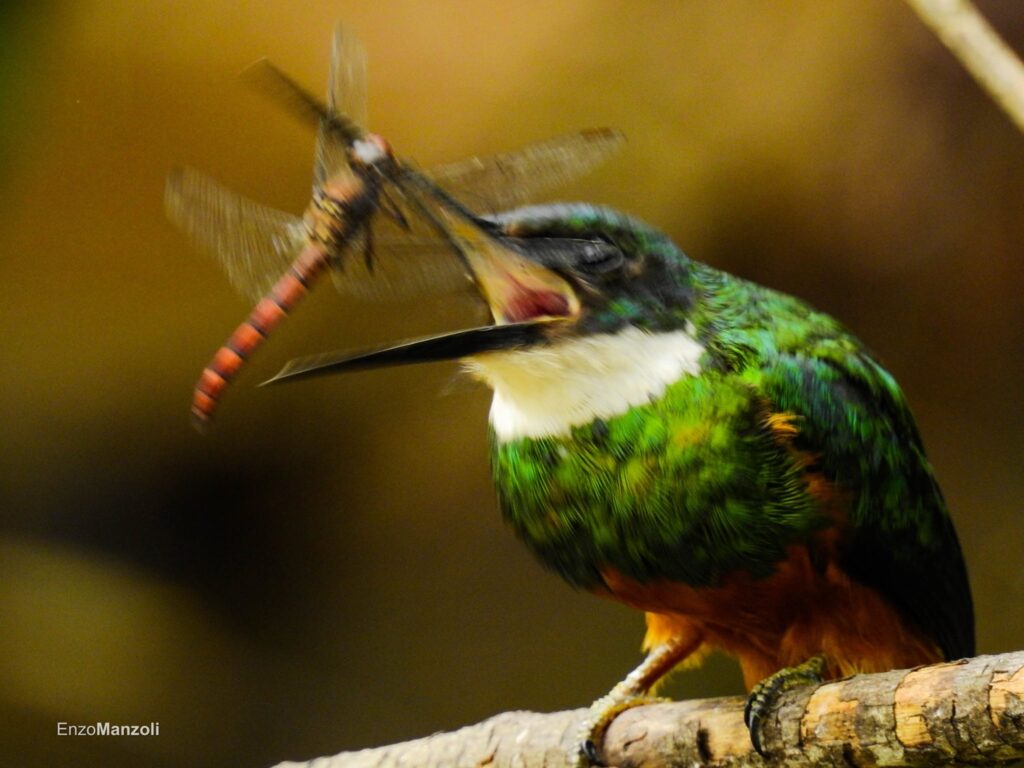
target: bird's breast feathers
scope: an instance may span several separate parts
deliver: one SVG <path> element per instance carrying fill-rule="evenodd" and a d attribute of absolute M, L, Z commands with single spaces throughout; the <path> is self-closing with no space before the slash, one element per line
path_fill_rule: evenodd
<path fill-rule="evenodd" d="M 608 419 L 660 397 L 669 385 L 683 377 L 699 375 L 705 348 L 695 337 L 693 327 L 667 332 L 647 332 L 631 325 L 617 332 L 557 341 L 547 346 L 478 356 L 466 363 L 470 372 L 495 390 L 489 419 L 498 442 L 530 438 L 565 436 L 575 427 L 587 424 L 598 418 Z"/>

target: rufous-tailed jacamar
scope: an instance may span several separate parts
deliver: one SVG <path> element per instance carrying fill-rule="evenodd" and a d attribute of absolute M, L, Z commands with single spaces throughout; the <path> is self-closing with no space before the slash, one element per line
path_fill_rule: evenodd
<path fill-rule="evenodd" d="M 759 751 L 758 723 L 774 694 L 792 682 L 912 666 L 974 654 L 972 602 L 960 545 L 904 395 L 892 377 L 842 324 L 801 301 L 691 260 L 668 238 L 637 219 L 583 203 L 520 208 L 482 222 L 487 236 L 460 228 L 476 285 L 492 311 L 495 325 L 335 359 L 299 364 L 286 376 L 456 357 L 494 392 L 489 424 L 494 478 L 503 515 L 517 536 L 549 567 L 575 587 L 626 603 L 646 613 L 645 662 L 596 707 L 589 729 L 598 736 L 609 715 L 641 698 L 673 668 L 717 648 L 737 658 L 751 696 L 747 720 Z"/>

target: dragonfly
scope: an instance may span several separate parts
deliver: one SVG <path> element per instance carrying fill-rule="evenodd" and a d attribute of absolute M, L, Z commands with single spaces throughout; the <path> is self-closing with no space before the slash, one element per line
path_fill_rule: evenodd
<path fill-rule="evenodd" d="M 169 174 L 165 196 L 167 215 L 202 249 L 213 252 L 235 288 L 256 302 L 253 309 L 206 364 L 192 392 L 191 422 L 201 432 L 207 429 L 227 388 L 269 336 L 291 312 L 323 273 L 332 272 L 337 288 L 350 294 L 377 296 L 381 291 L 402 292 L 403 286 L 444 283 L 454 275 L 474 281 L 466 256 L 466 248 L 519 248 L 461 200 L 472 200 L 492 210 L 520 205 L 538 193 L 592 169 L 616 152 L 624 140 L 621 133 L 605 127 L 558 136 L 511 153 L 472 158 L 423 171 L 396 155 L 384 137 L 365 130 L 366 58 L 360 43 L 340 26 L 334 33 L 326 104 L 321 102 L 265 59 L 242 74 L 248 82 L 316 130 L 312 200 L 302 217 L 268 207 L 233 192 L 195 169 L 181 168 Z M 402 235 L 384 243 L 373 236 L 377 223 L 388 222 Z M 533 256 L 558 261 L 558 253 Z M 561 241 L 556 248 L 573 247 Z"/>

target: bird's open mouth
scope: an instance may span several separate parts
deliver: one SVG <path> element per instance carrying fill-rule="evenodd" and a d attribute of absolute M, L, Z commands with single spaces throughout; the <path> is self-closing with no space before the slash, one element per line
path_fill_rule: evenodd
<path fill-rule="evenodd" d="M 537 290 L 523 289 L 514 296 L 512 300 L 502 309 L 500 319 L 496 318 L 499 324 L 521 322 L 548 317 L 553 318 L 568 316 L 572 314 L 570 300 L 563 294 L 549 290 Z"/>
<path fill-rule="evenodd" d="M 491 247 L 468 251 L 467 256 L 477 287 L 490 308 L 496 324 L 501 325 L 526 322 L 570 318 L 579 314 L 580 302 L 570 285 L 556 273 L 507 248 L 495 244 Z"/>
<path fill-rule="evenodd" d="M 568 282 L 554 271 L 532 261 L 496 239 L 478 241 L 465 254 L 477 288 L 490 309 L 495 323 L 491 325 L 411 340 L 363 351 L 342 351 L 290 361 L 268 384 L 362 369 L 463 358 L 505 349 L 525 347 L 544 342 L 559 322 L 571 322 L 580 315 L 580 300 Z"/>

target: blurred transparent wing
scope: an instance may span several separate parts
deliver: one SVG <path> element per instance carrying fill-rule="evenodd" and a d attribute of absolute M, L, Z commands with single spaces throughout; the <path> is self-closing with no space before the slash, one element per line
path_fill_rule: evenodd
<path fill-rule="evenodd" d="M 307 239 L 302 219 L 247 199 L 192 168 L 174 170 L 168 179 L 165 198 L 168 217 L 188 235 L 194 246 L 213 255 L 222 266 L 233 286 L 255 302 L 264 296 L 292 262 Z M 343 295 L 370 301 L 401 300 L 428 294 L 451 294 L 472 285 L 450 246 L 415 212 L 396 202 L 409 226 L 407 231 L 379 212 L 373 215 L 365 228 L 348 242 L 331 273 L 336 287 Z M 372 232 L 371 264 L 365 260 L 367 232 Z"/>
<path fill-rule="evenodd" d="M 625 140 L 623 134 L 613 129 L 599 128 L 563 135 L 528 146 L 518 151 L 485 157 L 476 157 L 431 169 L 427 175 L 471 208 L 481 212 L 491 212 L 523 204 L 539 194 L 588 172 L 603 162 L 620 149 Z"/>
<path fill-rule="evenodd" d="M 565 182 L 594 168 L 620 148 L 625 138 L 618 132 L 610 129 L 597 129 L 559 136 L 514 152 L 482 158 L 475 158 L 433 169 L 428 176 L 476 213 L 497 210 L 526 202 L 539 193 Z M 450 292 L 459 288 L 471 288 L 472 283 L 461 260 L 456 257 L 449 243 L 415 210 L 404 204 L 399 194 L 392 196 L 412 230 L 406 233 L 388 216 L 377 214 L 371 221 L 372 270 L 364 260 L 365 239 L 351 243 L 342 260 L 345 269 L 334 273 L 336 285 L 341 293 L 373 300 L 400 299 L 429 292 Z M 443 221 L 447 218 L 433 200 L 423 199 L 422 203 Z M 473 247 L 472 241 L 464 241 L 462 247 Z"/>
<path fill-rule="evenodd" d="M 332 274 L 337 289 L 344 295 L 370 301 L 397 301 L 429 294 L 446 295 L 471 290 L 472 282 L 450 244 L 436 233 L 423 218 L 397 199 L 396 204 L 409 225 L 406 231 L 389 217 L 379 212 L 373 216 L 364 230 L 347 245 Z M 371 260 L 368 266 L 366 259 L 367 237 L 369 241 Z"/>
<path fill-rule="evenodd" d="M 165 194 L 165 204 L 168 217 L 187 234 L 195 246 L 212 254 L 222 266 L 233 286 L 254 301 L 262 297 L 287 268 L 305 242 L 306 237 L 302 219 L 256 203 L 223 187 L 212 179 L 193 169 L 182 168 L 174 171 L 168 178 Z"/>
<path fill-rule="evenodd" d="M 366 54 L 360 42 L 351 31 L 338 24 L 332 40 L 331 63 L 328 82 L 327 105 L 329 111 L 343 115 L 360 127 L 365 128 L 367 116 L 366 110 L 367 96 Z M 321 124 L 316 140 L 314 168 L 314 184 L 321 185 L 347 165 L 346 148 L 335 133 L 329 131 Z"/>

